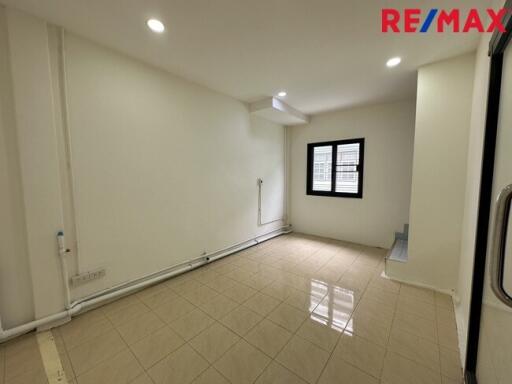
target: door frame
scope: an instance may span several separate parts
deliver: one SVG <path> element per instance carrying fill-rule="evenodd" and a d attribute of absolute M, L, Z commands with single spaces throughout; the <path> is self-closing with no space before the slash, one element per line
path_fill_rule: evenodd
<path fill-rule="evenodd" d="M 476 374 L 482 305 L 486 267 L 490 216 L 492 203 L 492 192 L 499 113 L 500 108 L 501 86 L 503 63 L 503 54 L 509 43 L 512 36 L 512 14 L 508 11 L 503 21 L 507 32 L 494 32 L 489 44 L 490 69 L 487 102 L 487 108 L 481 173 L 479 202 L 475 248 L 470 310 L 467 340 L 467 348 L 464 377 L 467 384 L 477 384 Z M 507 0 L 503 8 L 512 9 L 512 0 Z"/>

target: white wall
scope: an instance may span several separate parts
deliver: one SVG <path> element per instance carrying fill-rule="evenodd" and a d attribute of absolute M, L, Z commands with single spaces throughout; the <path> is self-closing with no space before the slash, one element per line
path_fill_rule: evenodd
<path fill-rule="evenodd" d="M 247 239 L 282 225 L 278 223 L 262 228 L 257 228 L 257 178 L 262 177 L 268 185 L 279 185 L 282 209 L 284 182 L 284 128 L 257 118 L 250 119 L 246 106 L 239 102 L 154 69 L 73 35 L 68 34 L 66 38 L 69 120 L 80 254 L 79 263 L 81 271 L 105 265 L 108 275 L 101 285 L 107 286 L 158 270 Z"/>
<path fill-rule="evenodd" d="M 467 332 L 469 321 L 469 312 L 471 296 L 471 289 L 474 261 L 474 251 L 478 213 L 478 207 L 480 187 L 481 165 L 485 125 L 489 70 L 488 44 L 490 36 L 484 36 L 481 40 L 476 55 L 476 59 L 472 105 L 467 164 L 467 174 L 464 204 L 464 214 L 462 224 L 461 246 L 456 294 L 459 299 L 455 306 L 459 336 L 461 356 L 465 356 L 467 343 Z"/>
<path fill-rule="evenodd" d="M 393 277 L 442 290 L 452 290 L 456 287 L 459 266 L 460 242 L 464 209 L 464 197 L 466 185 L 466 168 L 471 112 L 475 55 L 469 54 L 425 66 L 419 69 L 418 80 L 416 120 L 410 218 L 409 261 L 386 271 Z"/>
<path fill-rule="evenodd" d="M 46 24 L 21 12 L 7 9 L 7 19 L 15 116 L 17 133 L 25 224 L 27 233 L 27 246 L 30 265 L 34 299 L 34 310 L 37 318 L 49 315 L 60 309 L 64 298 L 59 261 L 57 256 L 56 231 L 63 226 L 63 215 L 58 156 L 57 149 L 54 103 L 50 65 L 49 43 Z"/>
<path fill-rule="evenodd" d="M 0 139 L 0 158 L 13 157 L 21 162 L 19 170 L 14 163 L 7 171 L 0 167 L 2 205 L 16 190 L 7 191 L 13 180 L 20 179 L 25 212 L 17 211 L 0 223 L 2 229 L 21 216 L 26 222 L 27 238 L 20 243 L 28 248 L 27 256 L 20 250 L 6 257 L 2 246 L 2 286 L 0 293 L 0 311 L 6 328 L 64 308 L 63 294 L 54 235 L 69 220 L 70 201 L 74 201 L 78 242 L 78 263 L 70 263 L 70 274 L 99 267 L 107 268 L 107 276 L 73 291 L 75 298 L 139 277 L 254 237 L 282 226 L 282 221 L 259 227 L 257 223 L 257 178 L 261 177 L 281 199 L 281 204 L 263 205 L 267 217 L 279 217 L 284 210 L 284 156 L 285 136 L 283 127 L 250 116 L 246 104 L 189 82 L 66 32 L 66 83 L 61 82 L 56 32 L 43 21 L 8 9 L 7 16 L 11 69 L 7 71 L 13 85 L 13 103 L 7 112 L 16 112 L 14 124 L 9 126 L 17 135 L 13 142 L 19 153 L 12 154 Z M 74 193 L 71 200 L 68 193 L 63 144 L 65 122 L 64 106 L 68 106 L 70 143 Z M 18 284 L 29 287 L 33 281 L 33 304 L 28 294 L 14 302 L 9 299 Z M 3 278 L 16 272 L 15 258 L 26 274 L 18 280 Z M 59 92 L 67 88 L 67 99 Z M 4 118 L 0 138 L 4 139 Z"/>
<path fill-rule="evenodd" d="M 378 105 L 334 112 L 314 116 L 308 125 L 287 127 L 290 145 L 290 162 L 291 166 L 289 195 L 291 216 L 290 221 L 296 231 L 303 232 L 370 245 L 388 248 L 392 245 L 395 231 L 401 231 L 404 224 L 408 223 L 412 164 L 415 110 L 415 103 L 410 101 Z M 365 137 L 364 190 L 363 199 L 311 196 L 306 195 L 306 151 L 308 143 L 354 138 Z"/>
<path fill-rule="evenodd" d="M 33 299 L 30 267 L 28 259 L 20 169 L 16 129 L 8 48 L 7 23 L 4 8 L 0 7 L 0 309 L 9 308 L 9 312 L 1 311 L 3 322 L 8 326 L 18 323 L 29 321 L 34 317 Z M 16 295 L 6 294 L 15 291 Z"/>

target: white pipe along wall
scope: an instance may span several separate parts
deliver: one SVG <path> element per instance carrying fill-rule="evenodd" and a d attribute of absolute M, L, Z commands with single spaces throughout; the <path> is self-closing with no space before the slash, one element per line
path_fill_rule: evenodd
<path fill-rule="evenodd" d="M 19 209 L 0 218 L 2 228 L 21 228 L 18 243 L 6 236 L 7 246 L 0 257 L 0 309 L 2 325 L 0 340 L 40 327 L 49 327 L 83 310 L 157 282 L 212 260 L 289 231 L 286 225 L 285 160 L 285 127 L 249 115 L 246 104 L 182 79 L 57 28 L 42 20 L 12 9 L 0 7 L 0 77 L 13 85 L 0 88 L 0 157 L 14 159 L 5 173 L 0 166 L 0 192 L 13 201 L 18 184 L 22 201 Z M 68 276 L 105 267 L 106 277 L 66 290 Z M 259 225 L 258 188 L 255 182 L 259 177 L 272 187 L 273 202 L 262 199 L 263 214 L 278 220 Z M 10 294 L 17 285 L 21 286 L 19 300 L 13 300 Z M 56 235 L 62 229 L 66 237 L 57 242 Z M 15 222 L 24 219 L 24 226 Z"/>
<path fill-rule="evenodd" d="M 8 329 L 4 330 L 2 324 L 0 314 L 0 343 L 35 329 L 50 327 L 62 320 L 69 320 L 74 316 L 86 310 L 135 292 L 194 269 L 219 259 L 225 257 L 281 235 L 291 233 L 291 225 L 253 239 L 234 245 L 223 250 L 208 254 L 194 260 L 187 261 L 184 265 L 175 266 L 151 276 L 144 277 L 136 281 L 129 282 L 122 285 L 73 302 L 66 304 L 66 310 L 55 314 Z M 66 266 L 64 262 L 61 269 L 65 271 Z M 67 294 L 69 295 L 69 287 L 66 285 Z M 67 252 L 59 250 L 59 252 Z"/>

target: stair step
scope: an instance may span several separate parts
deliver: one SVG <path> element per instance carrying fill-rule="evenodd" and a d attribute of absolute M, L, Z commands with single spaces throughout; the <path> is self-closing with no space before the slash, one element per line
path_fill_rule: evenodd
<path fill-rule="evenodd" d="M 388 260 L 396 261 L 401 262 L 407 262 L 408 258 L 408 240 L 404 239 L 397 238 L 390 253 L 388 257 Z"/>
<path fill-rule="evenodd" d="M 404 227 L 403 232 L 395 232 L 395 239 L 397 239 L 408 240 L 409 228 L 409 224 L 405 224 Z"/>

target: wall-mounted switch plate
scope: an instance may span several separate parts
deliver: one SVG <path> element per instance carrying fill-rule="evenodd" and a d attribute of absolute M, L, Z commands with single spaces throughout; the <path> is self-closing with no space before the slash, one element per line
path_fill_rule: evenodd
<path fill-rule="evenodd" d="M 70 280 L 72 286 L 76 286 L 95 280 L 99 279 L 105 276 L 107 271 L 103 268 L 95 270 L 86 272 L 71 277 Z"/>

